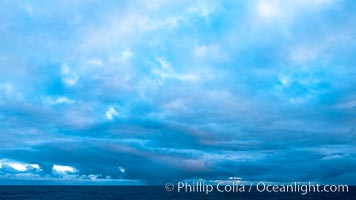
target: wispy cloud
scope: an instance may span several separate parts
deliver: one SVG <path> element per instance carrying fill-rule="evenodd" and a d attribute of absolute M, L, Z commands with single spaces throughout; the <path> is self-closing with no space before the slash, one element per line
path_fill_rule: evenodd
<path fill-rule="evenodd" d="M 356 131 L 355 123 L 356 109 L 355 27 L 355 3 L 349 1 L 319 0 L 283 1 L 279 0 L 225 1 L 156 1 L 147 1 L 66 2 L 6 1 L 0 2 L 0 109 L 0 179 L 21 181 L 34 180 L 54 183 L 69 181 L 84 183 L 146 184 L 193 178 L 217 179 L 239 176 L 242 180 L 295 181 L 314 180 L 322 182 L 355 183 L 356 173 L 355 147 Z"/>

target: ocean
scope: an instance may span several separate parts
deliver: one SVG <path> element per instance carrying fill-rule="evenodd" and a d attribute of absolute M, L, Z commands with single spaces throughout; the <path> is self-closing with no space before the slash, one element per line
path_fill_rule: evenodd
<path fill-rule="evenodd" d="M 261 193 L 256 191 L 246 192 L 225 193 L 215 192 L 210 193 L 207 195 L 204 193 L 184 193 L 175 191 L 171 192 L 167 192 L 164 186 L 0 186 L 0 200 L 24 199 L 27 200 L 37 200 L 41 199 L 46 200 L 55 200 L 59 199 L 68 200 L 80 200 L 84 199 L 93 200 L 120 200 L 118 199 L 136 200 L 145 199 L 143 200 L 164 199 L 214 199 L 251 199 L 255 200 L 262 199 L 320 199 L 324 200 L 331 199 L 336 199 L 340 200 L 343 199 L 356 200 L 356 186 L 349 186 L 349 191 L 344 193 L 309 193 L 305 195 L 301 195 L 300 193 L 271 193 L 265 192 Z"/>

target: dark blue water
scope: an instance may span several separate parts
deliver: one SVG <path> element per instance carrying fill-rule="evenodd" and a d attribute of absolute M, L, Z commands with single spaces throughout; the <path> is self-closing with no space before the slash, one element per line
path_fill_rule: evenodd
<path fill-rule="evenodd" d="M 44 199 L 48 200 L 61 199 L 68 200 L 72 199 L 79 200 L 85 199 L 92 200 L 96 199 L 101 200 L 124 199 L 133 200 L 145 199 L 149 200 L 154 199 L 228 199 L 307 199 L 320 199 L 324 200 L 331 199 L 336 199 L 340 200 L 343 199 L 356 200 L 356 186 L 349 187 L 349 192 L 345 193 L 310 193 L 306 195 L 302 195 L 299 193 L 266 193 L 268 192 L 261 193 L 257 192 L 229 193 L 224 193 L 214 192 L 207 195 L 203 193 L 189 193 L 167 192 L 164 187 L 156 186 L 0 186 L 0 200 L 11 199 L 22 199 L 31 200 Z"/>

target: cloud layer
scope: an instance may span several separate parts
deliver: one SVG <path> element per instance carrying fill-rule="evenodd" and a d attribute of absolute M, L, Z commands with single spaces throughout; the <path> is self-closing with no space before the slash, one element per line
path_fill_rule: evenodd
<path fill-rule="evenodd" d="M 92 1 L 46 1 L 1 1 L 0 9 L 0 178 L 22 183 L 37 181 L 61 183 L 150 184 L 190 178 L 221 179 L 238 176 L 244 180 L 287 181 L 317 181 L 327 183 L 355 183 L 356 177 L 356 89 L 356 38 L 356 4 L 352 1 L 325 0 L 291 1 L 163 1 Z"/>

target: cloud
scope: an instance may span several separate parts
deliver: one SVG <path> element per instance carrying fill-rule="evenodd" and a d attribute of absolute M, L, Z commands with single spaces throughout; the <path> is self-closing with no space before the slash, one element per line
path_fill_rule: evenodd
<path fill-rule="evenodd" d="M 2 174 L 2 169 L 4 172 L 11 173 L 23 173 L 27 172 L 32 173 L 36 173 L 42 171 L 41 167 L 37 164 L 31 164 L 20 162 L 18 162 L 6 159 L 2 159 L 4 160 L 0 160 L 0 166 L 1 164 L 0 170 L 0 174 Z"/>
<path fill-rule="evenodd" d="M 163 84 L 168 80 L 170 79 L 182 81 L 183 82 L 190 81 L 194 82 L 199 80 L 200 79 L 199 74 L 194 73 L 190 72 L 180 73 L 176 72 L 169 62 L 164 59 L 165 58 L 158 57 L 157 60 L 159 63 L 159 65 L 160 67 L 152 69 L 152 72 L 155 76 L 156 74 L 157 79 L 156 81 L 158 85 L 162 85 Z"/>
<path fill-rule="evenodd" d="M 119 113 L 115 110 L 114 106 L 113 108 L 111 105 L 105 113 L 106 118 L 109 120 L 113 120 L 115 118 L 113 117 L 119 116 Z"/>
<path fill-rule="evenodd" d="M 52 170 L 56 173 L 66 173 L 68 172 L 73 173 L 77 171 L 76 169 L 70 166 L 57 165 L 53 165 Z"/>
<path fill-rule="evenodd" d="M 179 17 L 167 17 L 167 18 L 160 20 L 151 20 L 151 21 L 146 18 L 144 18 L 144 22 L 143 20 L 139 27 L 139 28 L 144 31 L 151 31 L 158 30 L 164 27 L 170 28 L 169 27 L 175 28 L 174 27 L 178 26 Z"/>
<path fill-rule="evenodd" d="M 0 1 L 1 25 L 0 72 L 0 182 L 14 183 L 77 184 L 160 184 L 169 181 L 201 178 L 215 180 L 241 176 L 241 181 L 267 180 L 276 182 L 313 180 L 325 183 L 355 183 L 356 171 L 355 152 L 356 76 L 354 56 L 355 49 L 354 2 L 313 0 L 289 1 L 272 0 L 234 1 L 125 1 L 91 2 L 72 1 L 25 2 Z"/>
<path fill-rule="evenodd" d="M 124 62 L 128 60 L 133 56 L 133 52 L 129 50 L 126 50 L 122 52 L 122 61 Z"/>
<path fill-rule="evenodd" d="M 195 14 L 206 19 L 207 21 L 213 15 L 222 10 L 222 6 L 214 2 L 209 2 L 207 3 L 198 3 L 195 5 L 188 7 L 187 11 L 190 13 Z"/>
<path fill-rule="evenodd" d="M 17 163 L 8 163 L 7 165 L 18 171 L 26 171 L 27 169 L 25 165 Z"/>
<path fill-rule="evenodd" d="M 277 1 L 258 1 L 256 5 L 256 10 L 257 14 L 259 17 L 268 19 L 269 18 L 274 18 L 280 16 L 282 11 L 280 9 L 278 6 Z"/>
<path fill-rule="evenodd" d="M 120 172 L 125 173 L 126 171 L 127 170 L 123 167 L 119 166 L 118 169 L 119 167 Z"/>
<path fill-rule="evenodd" d="M 30 164 L 29 166 L 35 169 L 40 169 L 40 166 L 37 164 Z"/>
<path fill-rule="evenodd" d="M 56 98 L 48 98 L 46 99 L 50 105 L 65 104 L 71 104 L 75 103 L 75 101 L 67 97 L 58 97 Z"/>
<path fill-rule="evenodd" d="M 103 61 L 99 59 L 88 59 L 90 60 L 86 60 L 85 63 L 92 65 L 96 65 L 100 66 L 103 65 Z"/>
<path fill-rule="evenodd" d="M 124 50 L 118 54 L 120 55 L 118 56 L 110 56 L 109 58 L 109 62 L 114 63 L 119 63 L 121 64 L 125 63 L 125 64 L 130 61 L 130 59 L 134 56 L 134 52 L 133 52 L 130 50 Z"/>
<path fill-rule="evenodd" d="M 61 68 L 62 80 L 65 85 L 69 87 L 76 85 L 77 82 L 79 78 L 76 74 L 71 71 L 69 67 L 66 63 L 63 63 Z"/>
<path fill-rule="evenodd" d="M 209 55 L 207 56 L 212 56 L 217 54 L 218 52 L 219 54 L 219 46 L 217 45 L 200 45 L 202 46 L 198 46 L 194 48 L 194 54 L 199 57 L 205 56 Z"/>

